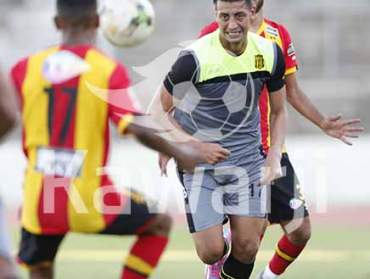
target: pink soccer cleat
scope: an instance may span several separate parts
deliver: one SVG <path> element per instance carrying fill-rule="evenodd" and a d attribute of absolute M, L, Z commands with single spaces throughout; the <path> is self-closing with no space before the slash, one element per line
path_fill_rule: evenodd
<path fill-rule="evenodd" d="M 228 256 L 228 253 L 227 253 L 218 261 L 212 265 L 206 265 L 205 268 L 205 279 L 218 279 L 220 278 L 220 274 L 222 267 Z M 226 243 L 227 243 L 228 247 L 231 247 L 231 232 L 228 228 L 224 228 L 223 232 L 223 236 Z"/>

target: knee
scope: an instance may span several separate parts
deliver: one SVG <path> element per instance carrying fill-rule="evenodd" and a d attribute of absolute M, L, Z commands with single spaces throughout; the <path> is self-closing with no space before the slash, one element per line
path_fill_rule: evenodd
<path fill-rule="evenodd" d="M 250 262 L 254 261 L 258 251 L 260 242 L 258 238 L 253 238 L 239 237 L 233 241 L 233 247 L 232 245 L 233 251 L 233 255 L 237 258 L 241 260 L 243 262 Z"/>
<path fill-rule="evenodd" d="M 29 271 L 31 279 L 51 279 L 55 276 L 53 274 L 54 272 L 53 263 L 51 263 L 45 262 L 47 263 L 43 263 L 30 267 Z"/>
<path fill-rule="evenodd" d="M 201 246 L 198 245 L 196 248 L 197 253 L 200 260 L 205 264 L 211 265 L 215 263 L 221 259 L 224 255 L 225 249 L 225 244 L 224 242 L 216 243 L 205 242 L 207 241 L 203 242 Z"/>
<path fill-rule="evenodd" d="M 172 226 L 173 222 L 171 217 L 169 215 L 165 214 L 158 214 L 155 218 L 154 222 L 152 224 L 145 233 L 153 234 L 163 236 L 168 236 L 172 228 Z"/>
<path fill-rule="evenodd" d="M 224 255 L 224 247 L 223 245 L 217 246 L 219 245 L 214 245 L 210 246 L 209 244 L 209 246 L 201 248 L 197 248 L 197 252 L 198 256 L 203 263 L 209 265 L 211 265 L 215 263 L 221 259 Z"/>
<path fill-rule="evenodd" d="M 15 266 L 14 265 L 11 260 L 7 259 L 9 258 L 4 258 L 0 256 L 0 278 L 5 279 L 14 279 L 18 278 L 16 274 Z"/>
<path fill-rule="evenodd" d="M 288 234 L 288 237 L 291 242 L 297 245 L 303 245 L 307 244 L 307 243 L 311 237 L 311 225 L 309 219 L 305 219 L 299 228 Z"/>

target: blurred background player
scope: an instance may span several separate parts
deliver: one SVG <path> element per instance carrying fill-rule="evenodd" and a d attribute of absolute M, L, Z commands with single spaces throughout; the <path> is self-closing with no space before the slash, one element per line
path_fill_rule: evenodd
<path fill-rule="evenodd" d="M 168 236 L 171 226 L 171 219 L 168 215 L 152 213 L 144 199 L 138 194 L 126 191 L 123 196 L 113 188 L 112 183 L 107 175 L 98 176 L 97 171 L 106 165 L 109 147 L 109 119 L 117 125 L 120 134 L 126 133 L 135 135 L 143 144 L 177 158 L 188 170 L 200 162 L 214 163 L 227 157 L 228 152 L 217 145 L 195 142 L 191 144 L 177 144 L 166 141 L 155 134 L 153 130 L 141 127 L 133 123 L 135 109 L 126 91 L 121 95 L 119 100 L 111 100 L 113 93 L 108 92 L 108 102 L 103 101 L 91 92 L 88 88 L 97 88 L 101 90 L 128 89 L 130 82 L 124 67 L 104 55 L 94 48 L 99 19 L 96 0 L 57 0 L 56 28 L 62 32 L 62 41 L 60 45 L 43 50 L 22 60 L 12 68 L 11 76 L 20 100 L 23 124 L 23 146 L 28 162 L 24 185 L 24 201 L 22 209 L 22 226 L 21 241 L 18 257 L 20 262 L 28 267 L 30 278 L 53 278 L 53 264 L 60 244 L 67 233 L 72 232 L 123 235 L 136 235 L 137 238 L 126 260 L 121 278 L 130 279 L 147 278 L 152 274 L 168 242 Z"/>
<path fill-rule="evenodd" d="M 298 180 L 293 167 L 290 161 L 286 150 L 284 149 L 282 156 L 281 164 L 282 168 L 286 170 L 285 176 L 275 181 L 271 188 L 271 212 L 269 215 L 269 222 L 272 224 L 280 224 L 284 232 L 284 236 L 279 240 L 275 254 L 265 269 L 259 276 L 260 279 L 271 279 L 276 278 L 283 273 L 286 269 L 300 254 L 309 240 L 311 235 L 311 227 L 309 215 L 303 195 L 300 188 Z M 282 25 L 264 17 L 263 8 L 264 4 L 264 0 L 253 0 L 255 7 L 255 15 L 251 17 L 251 27 L 250 31 L 254 32 L 267 39 L 277 43 L 281 48 L 284 55 L 286 67 L 285 77 L 287 96 L 287 100 L 294 108 L 298 112 L 317 126 L 325 133 L 330 136 L 339 139 L 345 143 L 351 145 L 349 138 L 357 138 L 363 128 L 354 126 L 360 123 L 360 119 L 355 119 L 343 120 L 341 116 L 332 117 L 328 117 L 321 113 L 305 94 L 299 85 L 296 74 L 298 67 L 295 49 L 288 30 Z M 267 152 L 270 146 L 270 100 L 266 86 L 260 100 L 262 142 L 264 151 Z M 217 30 L 218 26 L 218 22 L 213 22 L 201 30 L 200 37 L 204 36 Z M 213 268 L 219 268 L 215 265 Z"/>
<path fill-rule="evenodd" d="M 194 137 L 203 136 L 207 141 L 219 143 L 231 152 L 230 158 L 215 165 L 200 165 L 195 174 L 184 173 L 182 178 L 186 193 L 185 204 L 189 229 L 192 234 L 198 256 L 205 264 L 213 264 L 222 258 L 224 261 L 214 278 L 250 278 L 260 242 L 260 236 L 265 230 L 265 204 L 264 186 L 280 175 L 281 149 L 284 141 L 286 120 L 284 75 L 285 67 L 283 55 L 278 45 L 248 32 L 252 3 L 246 0 L 215 0 L 216 18 L 221 27 L 219 31 L 197 41 L 182 51 L 165 80 L 160 93 L 162 109 L 169 114 L 174 108 L 174 116 L 169 115 L 181 128 Z M 271 104 L 272 131 L 271 142 L 272 146 L 264 158 L 260 145 L 260 120 L 258 108 L 258 99 L 265 84 L 269 89 Z M 230 218 L 232 237 L 231 253 L 228 253 L 229 244 L 223 240 L 223 225 L 225 214 Z M 233 103 L 242 104 L 231 117 L 228 108 Z M 187 104 L 191 104 L 199 98 L 199 102 L 190 112 L 186 110 Z M 210 130 L 222 133 L 220 138 L 211 133 L 206 132 Z M 261 169 L 264 165 L 268 171 L 261 178 Z M 195 90 L 199 96 L 191 100 Z M 232 92 L 232 101 L 227 99 Z"/>
<path fill-rule="evenodd" d="M 9 86 L 1 71 L 0 74 L 0 142 L 4 137 L 15 125 L 17 120 L 17 109 L 14 96 L 12 94 Z M 0 195 L 0 279 L 13 279 L 17 278 L 11 254 L 10 247 L 10 239 L 8 235 L 8 229 L 6 225 L 5 207 Z"/>

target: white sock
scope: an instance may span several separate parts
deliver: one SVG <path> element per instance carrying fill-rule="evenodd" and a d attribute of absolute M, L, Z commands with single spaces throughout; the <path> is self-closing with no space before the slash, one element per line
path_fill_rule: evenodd
<path fill-rule="evenodd" d="M 273 279 L 278 278 L 278 275 L 274 274 L 271 270 L 268 265 L 267 265 L 264 271 L 263 275 L 263 279 Z"/>

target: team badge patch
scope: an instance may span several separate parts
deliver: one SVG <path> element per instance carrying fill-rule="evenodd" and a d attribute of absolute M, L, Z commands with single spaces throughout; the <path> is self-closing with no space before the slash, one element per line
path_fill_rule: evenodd
<path fill-rule="evenodd" d="M 295 49 L 293 44 L 292 42 L 289 46 L 287 52 L 289 57 L 290 56 L 294 56 L 296 54 Z"/>
<path fill-rule="evenodd" d="M 304 204 L 303 200 L 299 199 L 294 198 L 296 199 L 291 199 L 289 203 L 290 207 L 294 210 L 296 210 L 302 206 Z"/>
<path fill-rule="evenodd" d="M 263 55 L 256 55 L 255 58 L 255 68 L 260 70 L 260 69 L 264 68 L 265 64 L 264 58 Z"/>

